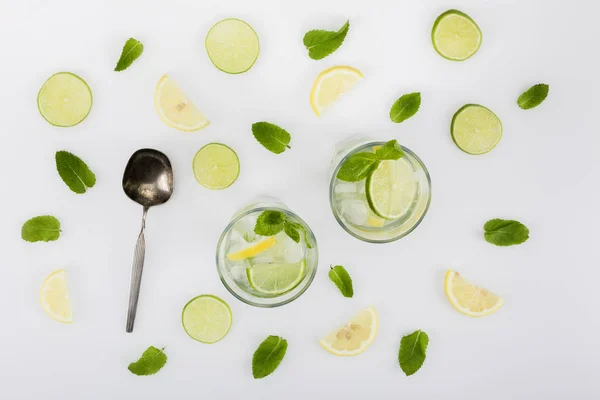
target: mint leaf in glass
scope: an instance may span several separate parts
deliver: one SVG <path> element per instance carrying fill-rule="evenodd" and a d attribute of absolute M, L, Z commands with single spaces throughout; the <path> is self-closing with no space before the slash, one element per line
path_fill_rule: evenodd
<path fill-rule="evenodd" d="M 484 226 L 484 237 L 486 241 L 497 246 L 509 246 L 524 243 L 529 237 L 529 230 L 526 226 L 519 222 L 514 220 L 493 219 L 486 222 Z"/>
<path fill-rule="evenodd" d="M 129 67 L 136 59 L 140 57 L 143 52 L 144 47 L 141 42 L 133 38 L 129 38 L 126 42 L 124 46 L 120 57 L 113 71 L 122 71 Z"/>
<path fill-rule="evenodd" d="M 286 220 L 285 224 L 284 225 L 284 231 L 294 242 L 299 243 L 300 241 L 300 234 L 298 230 L 297 225 L 300 225 Z"/>
<path fill-rule="evenodd" d="M 329 276 L 331 280 L 337 287 L 340 291 L 344 297 L 349 298 L 353 297 L 353 293 L 354 295 L 352 280 L 350 276 L 343 266 L 339 265 L 334 267 L 330 267 Z"/>
<path fill-rule="evenodd" d="M 60 223 L 58 219 L 52 216 L 47 215 L 45 216 L 39 216 L 31 218 L 22 225 L 21 234 L 22 239 L 28 242 L 35 242 L 42 241 L 46 242 L 50 241 L 54 241 L 58 239 L 61 231 L 60 227 Z"/>
<path fill-rule="evenodd" d="M 268 210 L 261 213 L 258 218 L 254 230 L 255 233 L 262 236 L 271 236 L 275 235 L 280 232 L 284 229 L 285 216 L 281 211 Z"/>
<path fill-rule="evenodd" d="M 303 39 L 303 43 L 309 52 L 309 57 L 315 60 L 319 60 L 322 59 L 336 51 L 342 44 L 348 32 L 350 24 L 348 20 L 338 31 L 312 30 L 306 33 Z"/>
<path fill-rule="evenodd" d="M 429 339 L 427 334 L 421 330 L 418 330 L 409 335 L 402 337 L 398 356 L 400 367 L 408 377 L 409 376 L 415 373 L 420 369 L 424 362 L 426 357 L 426 350 L 428 345 Z"/>
<path fill-rule="evenodd" d="M 390 118 L 393 122 L 398 123 L 402 122 L 416 114 L 420 107 L 421 101 L 421 95 L 418 91 L 414 93 L 406 94 L 400 97 L 392 106 L 390 112 Z"/>
<path fill-rule="evenodd" d="M 357 182 L 366 178 L 372 171 L 376 169 L 379 163 L 379 158 L 375 153 L 361 152 L 352 155 L 346 160 L 337 173 L 337 179 L 348 182 Z"/>
<path fill-rule="evenodd" d="M 261 379 L 273 373 L 280 364 L 284 357 L 285 356 L 288 344 L 286 340 L 280 337 L 271 335 L 262 342 L 254 353 L 252 360 L 252 372 L 255 379 Z"/>
<path fill-rule="evenodd" d="M 155 374 L 164 366 L 167 361 L 167 357 L 164 352 L 164 348 L 162 349 L 155 348 L 154 346 L 150 346 L 142 355 L 138 361 L 129 364 L 128 369 L 131 372 L 136 375 L 143 376 L 151 375 Z"/>
<path fill-rule="evenodd" d="M 289 133 L 285 130 L 276 125 L 266 122 L 257 122 L 252 125 L 252 132 L 257 141 L 261 144 L 268 150 L 276 154 L 279 154 L 290 148 L 289 144 L 291 137 Z"/>
<path fill-rule="evenodd" d="M 74 192 L 78 194 L 82 194 L 95 185 L 96 181 L 95 175 L 81 159 L 75 155 L 66 151 L 57 151 L 55 157 L 57 170 L 60 176 L 67 186 Z"/>
<path fill-rule="evenodd" d="M 404 153 L 401 146 L 398 144 L 397 140 L 391 140 L 384 144 L 384 145 L 377 149 L 375 153 L 380 160 L 397 160 L 402 157 L 403 157 Z"/>
<path fill-rule="evenodd" d="M 549 92 L 549 85 L 545 84 L 536 84 L 520 95 L 517 101 L 518 106 L 525 110 L 530 109 L 536 107 L 542 103 L 546 98 Z"/>

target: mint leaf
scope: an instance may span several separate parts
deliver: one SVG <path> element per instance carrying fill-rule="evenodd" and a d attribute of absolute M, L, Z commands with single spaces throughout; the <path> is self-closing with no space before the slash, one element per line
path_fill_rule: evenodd
<path fill-rule="evenodd" d="M 421 95 L 418 91 L 414 93 L 406 94 L 400 97 L 392 106 L 390 112 L 390 118 L 393 122 L 398 123 L 402 122 L 416 114 L 420 107 L 421 101 Z"/>
<path fill-rule="evenodd" d="M 39 216 L 31 218 L 23 224 L 21 231 L 21 236 L 23 240 L 30 242 L 35 242 L 42 241 L 46 242 L 50 241 L 54 241 L 58 239 L 60 235 L 60 223 L 58 219 L 52 216 L 47 215 L 45 216 Z"/>
<path fill-rule="evenodd" d="M 261 144 L 268 150 L 276 154 L 279 154 L 290 148 L 289 144 L 291 137 L 289 133 L 285 130 L 276 125 L 266 122 L 257 122 L 252 125 L 252 132 L 257 141 Z"/>
<path fill-rule="evenodd" d="M 113 71 L 122 71 L 129 67 L 136 59 L 140 57 L 142 53 L 144 48 L 143 44 L 139 41 L 133 38 L 129 38 L 123 47 L 121 55 Z"/>
<path fill-rule="evenodd" d="M 353 155 L 348 158 L 341 167 L 337 174 L 337 179 L 348 182 L 357 182 L 366 178 L 370 173 L 376 169 L 379 163 L 379 157 L 374 153 L 361 152 Z"/>
<path fill-rule="evenodd" d="M 509 246 L 524 243 L 529 237 L 529 230 L 526 226 L 519 222 L 514 220 L 493 219 L 486 222 L 484 226 L 485 231 L 484 236 L 485 240 L 490 243 L 499 246 Z"/>
<path fill-rule="evenodd" d="M 400 344 L 399 355 L 399 363 L 401 368 L 407 376 L 409 376 L 415 373 L 420 369 L 424 362 L 426 357 L 426 350 L 428 345 L 429 339 L 427 334 L 420 330 L 418 330 L 409 335 L 402 337 Z"/>
<path fill-rule="evenodd" d="M 284 357 L 288 346 L 287 341 L 280 337 L 271 335 L 262 342 L 254 353 L 252 361 L 252 371 L 255 379 L 261 379 L 273 373 L 280 364 Z"/>
<path fill-rule="evenodd" d="M 546 98 L 549 92 L 549 85 L 545 84 L 536 84 L 520 95 L 517 101 L 518 106 L 525 110 L 530 109 L 536 107 L 542 103 Z"/>
<path fill-rule="evenodd" d="M 288 218 L 286 221 L 286 225 L 290 224 L 289 225 L 299 232 L 304 236 L 304 240 L 307 247 L 307 248 L 312 249 L 314 244 L 312 242 L 311 238 L 308 234 L 307 230 L 304 227 L 304 226 L 298 223 L 291 221 Z M 293 240 L 295 240 L 293 237 L 288 234 Z"/>
<path fill-rule="evenodd" d="M 398 143 L 396 139 L 389 141 L 375 151 L 376 156 L 381 160 L 397 160 L 402 157 L 403 157 L 404 153 L 401 146 Z"/>
<path fill-rule="evenodd" d="M 152 346 L 150 346 L 142 355 L 138 361 L 129 364 L 128 370 L 134 374 L 141 376 L 152 375 L 158 372 L 165 364 L 167 360 L 167 357 L 163 351 L 165 349 L 158 349 Z"/>
<path fill-rule="evenodd" d="M 296 226 L 297 224 L 294 223 L 286 220 L 285 224 L 284 225 L 284 231 L 294 242 L 299 243 L 300 241 L 300 234 Z"/>
<path fill-rule="evenodd" d="M 319 60 L 322 59 L 336 51 L 342 44 L 349 30 L 349 21 L 347 21 L 337 32 L 333 31 L 319 30 L 312 30 L 306 33 L 303 39 L 303 42 L 309 52 L 309 57 L 315 60 Z"/>
<path fill-rule="evenodd" d="M 254 230 L 255 233 L 262 236 L 272 236 L 280 232 L 284 229 L 285 215 L 279 211 L 268 210 L 261 213 L 258 218 Z"/>
<path fill-rule="evenodd" d="M 80 158 L 66 151 L 57 151 L 55 157 L 57 171 L 62 179 L 72 191 L 78 194 L 82 194 L 86 192 L 87 189 L 92 187 L 95 185 L 96 179 L 94 174 Z"/>
<path fill-rule="evenodd" d="M 349 298 L 353 297 L 353 293 L 354 295 L 352 280 L 350 276 L 343 266 L 339 265 L 334 267 L 330 267 L 329 276 L 331 280 L 338 288 L 344 297 Z"/>

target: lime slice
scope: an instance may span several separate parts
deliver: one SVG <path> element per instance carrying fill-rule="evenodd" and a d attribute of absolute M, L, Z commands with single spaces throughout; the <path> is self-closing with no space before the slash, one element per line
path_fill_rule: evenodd
<path fill-rule="evenodd" d="M 75 74 L 67 72 L 60 72 L 51 76 L 42 86 L 39 91 L 37 100 L 39 112 L 50 124 L 60 127 L 70 127 L 78 124 L 84 120 L 90 112 L 92 105 L 92 94 L 90 88 L 84 80 Z"/>
<path fill-rule="evenodd" d="M 455 61 L 462 61 L 468 59 L 478 51 L 482 41 L 482 35 L 478 26 L 468 15 L 456 10 L 448 10 L 439 16 L 434 23 L 432 30 L 432 40 L 435 50 L 444 58 Z"/>
<path fill-rule="evenodd" d="M 414 171 L 410 163 L 402 158 L 398 160 L 390 160 L 382 161 L 377 168 L 366 180 L 366 190 L 367 200 L 373 212 L 382 218 L 391 219 L 397 219 L 406 213 L 413 204 L 417 190 L 417 183 L 414 177 Z"/>
<path fill-rule="evenodd" d="M 214 343 L 222 339 L 228 332 L 232 323 L 232 315 L 230 307 L 221 299 L 215 296 L 209 295 L 201 295 L 192 299 L 184 306 L 182 314 L 182 325 L 187 334 L 192 338 L 203 343 Z"/>
<path fill-rule="evenodd" d="M 240 166 L 238 156 L 232 149 L 225 145 L 217 143 L 210 143 L 201 148 L 196 154 L 193 161 L 193 170 L 197 181 L 203 186 L 209 189 L 217 190 L 224 189 L 232 185 L 236 180 L 240 171 Z"/>
<path fill-rule="evenodd" d="M 215 24 L 208 33 L 205 42 L 208 55 L 213 64 L 219 69 L 227 73 L 233 74 L 237 74 L 245 72 L 251 68 L 258 57 L 260 48 L 257 34 L 250 25 L 241 20 L 232 18 L 223 20 Z"/>
<path fill-rule="evenodd" d="M 502 136 L 502 124 L 499 118 L 490 110 L 483 106 L 474 104 L 467 104 L 458 110 L 453 117 L 451 124 L 451 133 L 453 140 L 458 147 L 465 152 L 470 154 L 477 155 L 486 153 L 493 149 L 498 143 Z"/>
<path fill-rule="evenodd" d="M 296 263 L 275 263 L 255 264 L 246 270 L 249 283 L 256 290 L 261 293 L 271 295 L 279 295 L 288 292 L 296 287 L 301 282 L 305 275 L 306 264 L 306 260 L 304 259 Z"/>

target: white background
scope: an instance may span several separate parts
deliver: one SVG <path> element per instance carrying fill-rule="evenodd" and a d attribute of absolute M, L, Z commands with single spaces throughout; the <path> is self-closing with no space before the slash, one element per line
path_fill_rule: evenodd
<path fill-rule="evenodd" d="M 0 399 L 289 399 L 320 398 L 427 399 L 591 399 L 600 396 L 598 202 L 598 107 L 597 4 L 593 1 L 528 0 L 380 1 L 337 0 L 273 1 L 164 0 L 160 1 L 1 0 L 2 84 L 0 99 L 1 174 L 0 277 L 1 324 Z M 395 138 L 417 153 L 428 167 L 433 181 L 433 203 L 421 226 L 407 237 L 389 245 L 372 245 L 355 240 L 338 226 L 328 206 L 328 161 L 335 143 L 357 132 L 385 140 Z M 319 242 L 320 267 L 312 286 L 298 301 L 278 309 L 255 309 L 234 299 L 219 282 L 214 261 L 217 239 L 234 212 L 251 198 L 261 193 L 277 196 L 311 225 Z M 175 171 L 175 192 L 170 202 L 149 212 L 147 224 L 147 255 L 135 333 L 124 333 L 131 258 L 143 210 L 121 192 L 121 174 L 132 151 L 153 146 L 169 155 Z M 36 105 L 37 90 L 52 73 L 65 70 L 80 74 L 92 88 L 95 101 L 90 115 L 79 127 L 53 128 L 39 116 Z M 210 64 L 202 41 L 213 23 L 227 17 L 243 18 L 255 28 L 261 40 L 261 56 L 248 74 L 226 75 Z M 472 157 L 458 150 L 448 134 L 451 117 L 461 105 L 473 102 L 490 107 L 504 122 L 504 138 L 491 153 Z M 474 17 L 483 32 L 483 46 L 473 58 L 459 64 L 442 59 L 432 48 L 429 32 L 437 14 L 455 7 Z M 235 321 L 227 337 L 215 345 L 203 345 L 187 337 L 180 324 L 181 307 L 191 298 L 202 293 L 214 293 L 230 303 Z M 165 72 L 177 80 L 213 124 L 197 133 L 180 133 L 161 122 L 153 106 L 154 85 Z M 318 339 L 368 304 L 379 311 L 381 329 L 374 344 L 358 358 L 336 358 L 319 347 Z M 242 172 L 236 184 L 224 191 L 207 191 L 194 180 L 190 162 L 198 148 L 211 141 L 225 142 L 239 153 Z M 493 316 L 475 320 L 458 313 L 448 304 L 443 291 L 443 275 L 449 267 L 506 298 L 504 307 Z M 313 80 L 326 67 L 348 64 L 362 70 L 366 79 L 322 118 L 315 117 L 307 101 Z M 59 268 L 66 268 L 76 322 L 65 326 L 50 319 L 39 306 L 38 291 L 46 275 Z M 54 152 L 65 149 L 79 155 L 97 175 L 97 185 L 83 196 L 70 192 L 55 172 Z M 522 220 L 531 229 L 531 240 L 520 246 L 499 249 L 482 240 L 482 223 L 494 216 Z M 289 340 L 288 354 L 274 374 L 260 381 L 252 379 L 250 363 L 255 348 L 270 333 Z M 338 29 L 348 17 L 352 25 L 342 48 L 322 61 L 310 60 L 301 40 L 310 28 Z M 431 337 L 425 364 L 417 374 L 406 378 L 396 360 L 401 336 L 421 328 Z M 58 216 L 64 231 L 57 242 L 28 244 L 20 239 L 21 223 L 40 213 Z M 292 149 L 278 156 L 267 152 L 251 136 L 250 125 L 262 119 L 278 124 L 292 133 Z M 126 369 L 149 346 L 165 347 L 169 363 L 154 377 L 136 377 Z M 420 90 L 423 106 L 414 117 L 398 125 L 389 122 L 389 107 L 401 94 Z M 550 83 L 550 96 L 540 107 L 526 112 L 517 107 L 515 98 L 532 84 Z M 126 72 L 112 72 L 123 44 L 131 35 L 145 43 L 145 52 Z M 328 264 L 344 264 L 354 279 L 356 296 L 344 299 L 327 277 Z"/>

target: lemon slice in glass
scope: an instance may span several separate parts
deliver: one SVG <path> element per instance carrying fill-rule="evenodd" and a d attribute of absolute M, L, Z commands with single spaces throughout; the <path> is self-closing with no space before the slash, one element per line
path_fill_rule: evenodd
<path fill-rule="evenodd" d="M 73 322 L 71 306 L 66 283 L 66 276 L 65 271 L 61 269 L 54 272 L 47 277 L 43 283 L 40 293 L 40 301 L 43 308 L 50 317 L 60 322 L 67 323 Z"/>
<path fill-rule="evenodd" d="M 436 20 L 433 26 L 431 35 L 434 48 L 444 58 L 455 61 L 462 61 L 467 59 L 474 55 L 478 50 L 482 41 L 482 34 L 477 24 L 467 15 L 457 10 L 448 10 L 440 15 Z"/>
<path fill-rule="evenodd" d="M 220 341 L 229 331 L 232 324 L 232 315 L 231 310 L 228 304 L 218 297 L 211 295 L 200 295 L 189 301 L 184 307 L 182 313 L 182 325 L 187 334 L 192 338 L 200 342 L 210 344 Z"/>
<path fill-rule="evenodd" d="M 378 331 L 378 319 L 377 314 L 374 309 L 371 307 L 364 310 L 351 319 L 348 323 L 333 331 L 319 342 L 323 348 L 332 354 L 339 356 L 355 356 L 365 351 L 374 340 Z"/>
<path fill-rule="evenodd" d="M 227 254 L 227 258 L 231 261 L 237 261 L 253 257 L 262 252 L 274 246 L 278 242 L 274 236 L 271 236 L 242 250 L 232 253 Z"/>
<path fill-rule="evenodd" d="M 39 111 L 43 118 L 51 124 L 60 127 L 70 127 L 78 124 L 84 120 L 88 115 L 92 106 L 92 93 L 87 83 L 81 77 L 69 72 L 60 72 L 53 75 L 43 84 L 38 93 L 37 102 Z"/>
<path fill-rule="evenodd" d="M 256 33 L 248 23 L 238 19 L 231 18 L 220 21 L 213 26 L 208 33 L 205 42 L 206 49 L 211 62 L 219 69 L 230 74 L 239 74 L 247 71 L 253 66 L 257 59 L 260 51 L 260 47 L 258 37 Z"/>
<path fill-rule="evenodd" d="M 179 130 L 186 131 L 197 131 L 209 125 L 209 122 L 203 114 L 198 110 L 194 104 L 172 79 L 171 80 L 166 73 L 159 81 L 156 88 L 154 100 L 156 108 L 162 120 L 168 125 Z"/>
<path fill-rule="evenodd" d="M 313 85 L 310 97 L 311 106 L 318 117 L 328 108 L 336 102 L 345 93 L 352 89 L 363 77 L 362 73 L 357 69 L 347 66 L 335 66 L 320 73 Z"/>
<path fill-rule="evenodd" d="M 503 298 L 483 288 L 474 285 L 464 279 L 456 271 L 448 270 L 445 279 L 444 286 L 445 292 L 452 306 L 458 311 L 464 314 L 474 317 L 480 317 L 489 315 L 497 311 L 502 305 L 504 301 Z"/>

